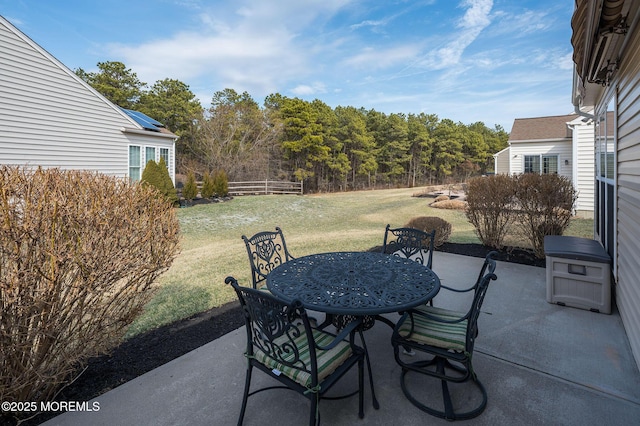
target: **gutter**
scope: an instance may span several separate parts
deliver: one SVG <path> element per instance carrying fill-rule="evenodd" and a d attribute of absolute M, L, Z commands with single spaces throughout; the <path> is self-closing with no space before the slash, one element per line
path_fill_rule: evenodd
<path fill-rule="evenodd" d="M 159 137 L 173 139 L 174 143 L 178 138 L 178 136 L 172 133 L 155 132 L 147 130 L 128 128 L 122 127 L 120 130 L 124 133 L 130 133 L 142 135 L 146 136 Z"/>

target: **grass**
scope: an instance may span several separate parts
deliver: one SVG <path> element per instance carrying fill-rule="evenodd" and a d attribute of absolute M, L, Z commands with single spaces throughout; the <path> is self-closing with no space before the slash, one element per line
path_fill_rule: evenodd
<path fill-rule="evenodd" d="M 250 277 L 246 249 L 240 237 L 279 226 L 283 229 L 289 250 L 295 256 L 331 251 L 363 251 L 382 244 L 385 225 L 402 226 L 415 216 L 439 216 L 452 224 L 452 233 L 449 241 L 459 243 L 480 243 L 463 211 L 438 209 L 427 206 L 433 199 L 411 196 L 422 192 L 418 188 L 411 188 L 299 196 L 293 195 L 237 197 L 230 202 L 198 205 L 177 211 L 182 233 L 181 252 L 171 267 L 159 280 L 157 292 L 142 314 L 129 329 L 127 336 L 131 336 L 235 300 L 236 296 L 231 287 L 224 284 L 224 278 L 229 275 L 236 277 L 242 284 L 249 285 Z M 593 220 L 575 218 L 566 234 L 593 238 Z M 526 242 L 514 243 L 521 247 L 527 247 Z"/>

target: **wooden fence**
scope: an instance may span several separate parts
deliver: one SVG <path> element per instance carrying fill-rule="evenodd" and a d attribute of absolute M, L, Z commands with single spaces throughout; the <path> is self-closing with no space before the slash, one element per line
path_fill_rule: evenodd
<path fill-rule="evenodd" d="M 303 195 L 303 183 L 301 182 L 275 181 L 265 180 L 263 181 L 228 182 L 228 189 L 229 195 L 256 195 L 279 194 L 292 194 Z"/>

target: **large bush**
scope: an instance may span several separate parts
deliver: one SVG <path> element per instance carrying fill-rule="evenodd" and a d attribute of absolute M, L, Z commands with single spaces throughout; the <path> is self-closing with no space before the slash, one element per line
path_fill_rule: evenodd
<path fill-rule="evenodd" d="M 452 230 L 452 225 L 442 218 L 434 216 L 419 216 L 412 219 L 404 226 L 417 229 L 430 233 L 429 232 L 435 230 L 434 246 L 439 247 L 443 244 L 448 241 Z"/>
<path fill-rule="evenodd" d="M 466 190 L 467 208 L 465 212 L 468 219 L 474 226 L 477 234 L 483 244 L 498 249 L 503 247 L 503 241 L 509 230 L 509 223 L 514 220 L 513 202 L 515 194 L 514 179 L 507 175 L 495 175 L 484 177 L 469 179 Z"/>
<path fill-rule="evenodd" d="M 152 160 L 148 161 L 142 174 L 141 181 L 153 186 L 169 200 L 175 204 L 178 200 L 177 193 L 169 174 L 167 166 L 163 158 L 161 158 L 159 164 Z"/>
<path fill-rule="evenodd" d="M 515 176 L 516 185 L 515 197 L 519 207 L 519 222 L 521 231 L 530 241 L 536 256 L 544 258 L 544 236 L 549 235 L 562 235 L 569 225 L 574 205 L 577 198 L 577 194 L 570 179 L 557 174 L 542 174 L 529 173 Z"/>
<path fill-rule="evenodd" d="M 50 400 L 59 389 L 74 378 L 89 358 L 108 351 L 120 343 L 128 325 L 136 318 L 152 295 L 155 281 L 171 264 L 178 251 L 178 222 L 171 204 L 149 185 L 132 185 L 121 179 L 86 172 L 36 169 L 32 170 L 3 166 L 0 170 L 0 401 L 18 402 Z"/>

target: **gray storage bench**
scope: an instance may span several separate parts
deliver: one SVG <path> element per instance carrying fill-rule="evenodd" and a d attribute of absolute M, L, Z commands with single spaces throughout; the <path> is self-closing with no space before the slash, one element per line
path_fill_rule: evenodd
<path fill-rule="evenodd" d="M 611 314 L 610 257 L 598 241 L 582 238 L 566 236 L 546 236 L 544 240 L 544 247 L 546 259 L 547 293 L 547 302 L 579 308 L 607 314 Z"/>

